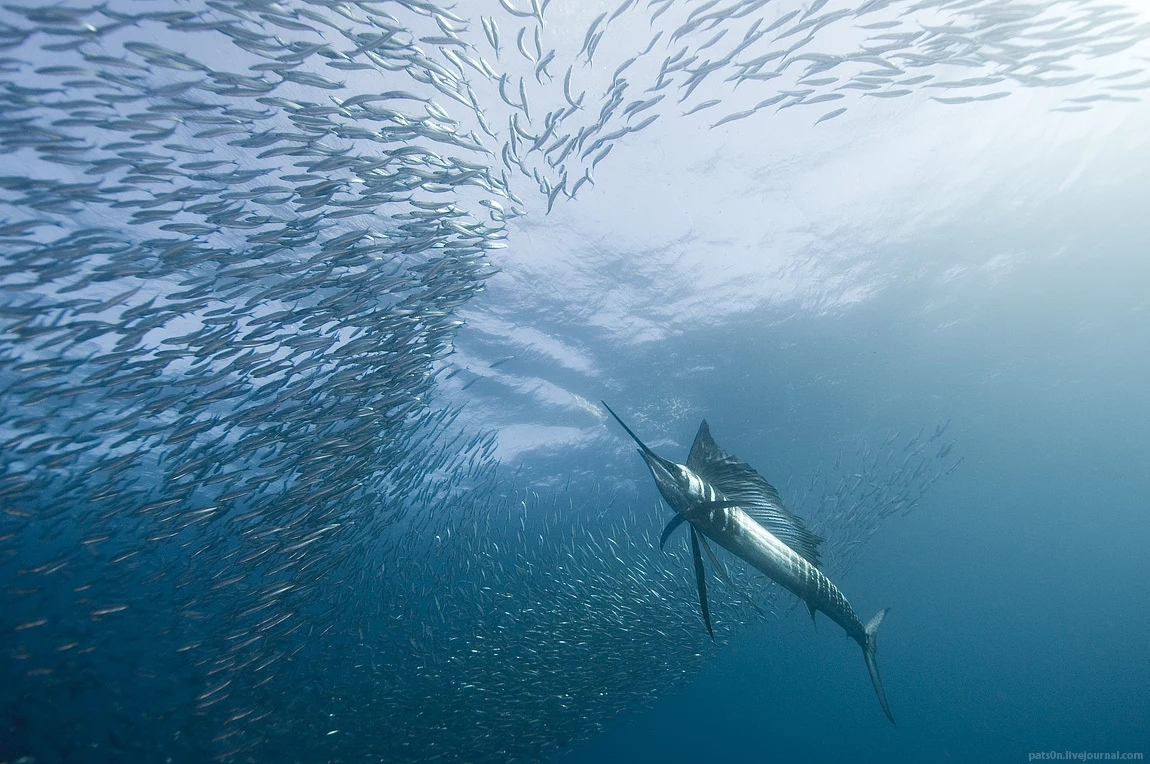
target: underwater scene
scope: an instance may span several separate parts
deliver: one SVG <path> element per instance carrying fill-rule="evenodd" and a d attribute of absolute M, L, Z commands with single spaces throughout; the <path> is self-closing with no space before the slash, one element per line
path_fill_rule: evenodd
<path fill-rule="evenodd" d="M 1150 5 L 1137 0 L 72 0 L 10 0 L 0 11 L 0 764 L 415 762 L 993 762 L 1143 760 L 1150 749 L 1150 153 Z"/>

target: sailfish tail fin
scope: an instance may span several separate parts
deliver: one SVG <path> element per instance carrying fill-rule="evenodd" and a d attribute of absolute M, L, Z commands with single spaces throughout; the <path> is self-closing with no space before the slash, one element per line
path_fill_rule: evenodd
<path fill-rule="evenodd" d="M 895 722 L 884 693 L 875 657 L 876 651 L 876 637 L 878 628 L 889 609 L 885 608 L 877 613 L 865 626 L 865 643 L 862 647 L 866 663 L 874 689 L 883 711 L 893 725 Z"/>

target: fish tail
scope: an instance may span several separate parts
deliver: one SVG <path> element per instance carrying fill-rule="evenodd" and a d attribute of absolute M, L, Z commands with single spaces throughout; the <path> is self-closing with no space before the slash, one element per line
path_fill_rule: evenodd
<path fill-rule="evenodd" d="M 866 663 L 874 689 L 883 711 L 893 725 L 895 722 L 884 693 L 876 661 L 876 637 L 878 628 L 889 609 L 884 607 L 865 625 L 865 642 L 862 646 Z"/>

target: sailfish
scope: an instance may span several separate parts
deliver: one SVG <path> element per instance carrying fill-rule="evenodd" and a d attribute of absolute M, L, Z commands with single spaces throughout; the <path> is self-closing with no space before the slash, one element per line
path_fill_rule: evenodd
<path fill-rule="evenodd" d="M 747 464 L 723 451 L 712 438 L 706 420 L 701 423 L 685 466 L 659 456 L 646 446 L 606 403 L 602 404 L 637 444 L 663 498 L 676 513 L 662 532 L 660 547 L 681 524 L 688 523 L 699 600 L 705 625 L 714 639 L 707 597 L 705 572 L 700 550 L 704 548 L 713 563 L 717 562 L 707 542 L 709 538 L 799 597 L 807 605 L 813 619 L 819 610 L 827 615 L 860 645 L 877 698 L 888 720 L 895 723 L 882 687 L 876 661 L 876 632 L 888 610 L 882 609 L 864 626 L 838 587 L 820 570 L 819 546 L 824 540 L 810 531 L 800 519 L 785 507 L 776 489 Z"/>

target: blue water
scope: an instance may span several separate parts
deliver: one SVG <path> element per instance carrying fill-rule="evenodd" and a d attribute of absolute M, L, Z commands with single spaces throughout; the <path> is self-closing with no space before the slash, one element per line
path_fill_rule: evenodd
<path fill-rule="evenodd" d="M 1034 375 L 1017 373 L 990 383 L 969 384 L 955 379 L 976 371 L 957 342 L 935 349 L 937 360 L 906 362 L 916 377 L 909 387 L 886 361 L 860 360 L 861 348 L 846 356 L 853 372 L 843 374 L 852 390 L 887 391 L 883 415 L 898 418 L 927 400 L 954 415 L 967 456 L 959 478 L 935 490 L 923 511 L 889 522 L 868 548 L 867 557 L 839 584 L 869 609 L 894 602 L 880 638 L 880 661 L 898 728 L 883 724 L 854 646 L 825 621 L 813 630 L 801 607 L 780 622 L 760 625 L 740 635 L 691 687 L 613 726 L 605 734 L 579 745 L 566 760 L 690 761 L 769 756 L 802 761 L 1027 761 L 1030 753 L 1049 751 L 1141 752 L 1146 744 L 1148 666 L 1138 647 L 1148 621 L 1146 576 L 1139 550 L 1147 541 L 1147 521 L 1140 506 L 1139 465 L 1147 455 L 1131 413 L 1145 410 L 1146 396 L 1134 380 L 1145 366 L 1145 355 L 1106 360 L 1087 347 L 1071 347 L 1085 373 L 1069 379 L 1043 363 Z M 904 343 L 884 329 L 869 326 L 870 347 Z M 1050 345 L 1074 341 L 1051 327 Z M 1125 378 L 1124 394 L 1101 394 Z M 989 331 L 972 333 L 993 345 Z M 1071 396 L 1054 390 L 1073 384 Z"/>
<path fill-rule="evenodd" d="M 1050 752 L 1150 754 L 1150 581 L 1145 466 L 1150 460 L 1150 138 L 1149 16 L 1136 2 L 622 3 L 320 4 L 250 3 L 135 7 L 4 7 L 0 23 L 0 579 L 0 762 L 750 761 L 1025 762 Z M 723 551 L 735 587 L 709 576 L 714 642 L 704 628 L 683 529 L 660 552 L 657 535 L 671 516 L 633 445 L 599 405 L 603 399 L 660 455 L 682 462 L 704 417 L 721 447 L 752 465 L 826 541 L 824 567 L 862 619 L 890 607 L 878 636 L 878 662 L 897 727 L 885 721 L 856 646 L 840 628 Z"/>

